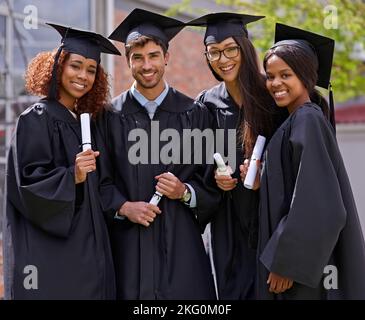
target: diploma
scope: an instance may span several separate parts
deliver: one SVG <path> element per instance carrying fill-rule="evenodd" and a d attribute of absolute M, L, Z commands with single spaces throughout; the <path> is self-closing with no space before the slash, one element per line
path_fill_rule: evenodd
<path fill-rule="evenodd" d="M 217 166 L 216 174 L 219 175 L 230 176 L 230 172 L 228 168 L 225 164 L 223 159 L 220 153 L 215 153 L 213 156 L 214 159 Z"/>
<path fill-rule="evenodd" d="M 81 125 L 82 145 L 82 151 L 85 151 L 91 149 L 91 142 L 90 123 L 90 114 L 88 113 L 83 113 L 80 115 Z"/>
<path fill-rule="evenodd" d="M 248 170 L 246 177 L 244 181 L 244 186 L 248 189 L 252 189 L 256 178 L 257 170 L 257 165 L 256 160 L 260 160 L 261 159 L 266 140 L 266 138 L 260 135 L 257 138 L 252 154 Z"/>
<path fill-rule="evenodd" d="M 163 195 L 159 192 L 157 191 L 156 190 L 154 194 L 149 202 L 149 203 L 157 206 Z"/>
<path fill-rule="evenodd" d="M 164 195 L 157 191 L 156 190 L 150 201 L 149 202 L 149 203 L 157 206 L 163 196 Z M 167 172 L 168 174 L 172 174 L 171 172 Z"/>

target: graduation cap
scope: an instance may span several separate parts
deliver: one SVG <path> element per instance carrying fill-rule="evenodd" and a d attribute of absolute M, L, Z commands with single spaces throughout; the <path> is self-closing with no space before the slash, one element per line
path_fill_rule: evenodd
<path fill-rule="evenodd" d="M 270 48 L 274 48 L 283 45 L 294 45 L 300 47 L 306 51 L 310 50 L 315 53 L 318 59 L 318 68 L 317 72 L 318 76 L 317 82 L 317 86 L 321 87 L 325 89 L 329 89 L 330 119 L 331 122 L 335 129 L 334 108 L 332 87 L 330 81 L 331 72 L 333 59 L 335 42 L 333 39 L 314 33 L 279 23 L 276 24 L 275 39 L 275 44 Z"/>
<path fill-rule="evenodd" d="M 206 26 L 206 32 L 204 37 L 204 41 L 205 45 L 212 43 L 218 43 L 229 37 L 234 36 L 243 36 L 247 37 L 247 33 L 246 24 L 259 20 L 266 16 L 257 16 L 244 14 L 225 12 L 221 12 L 219 13 L 211 13 L 190 21 L 186 23 L 186 25 L 193 26 Z"/>
<path fill-rule="evenodd" d="M 50 23 L 46 23 L 57 30 L 62 37 L 62 43 L 63 49 L 70 53 L 80 54 L 86 58 L 94 59 L 98 63 L 100 63 L 100 53 L 102 52 L 110 54 L 121 55 L 118 49 L 107 39 L 101 35 L 93 32 L 79 30 L 64 26 Z"/>
<path fill-rule="evenodd" d="M 64 26 L 51 23 L 45 23 L 58 31 L 62 37 L 61 44 L 55 56 L 55 61 L 53 67 L 51 83 L 48 95 L 48 98 L 52 99 L 56 99 L 57 85 L 57 75 L 58 61 L 62 48 L 69 53 L 79 54 L 86 58 L 93 59 L 99 64 L 100 62 L 100 56 L 101 52 L 110 54 L 121 55 L 118 49 L 107 39 L 101 35 L 93 32 L 80 30 Z"/>
<path fill-rule="evenodd" d="M 334 40 L 315 33 L 310 32 L 282 24 L 278 23 L 276 24 L 275 39 L 275 43 L 272 48 L 282 45 L 294 45 L 301 46 L 305 50 L 311 49 L 318 56 L 318 78 L 317 85 L 323 88 L 328 89 L 330 82 L 330 78 L 333 58 L 335 42 Z"/>
<path fill-rule="evenodd" d="M 128 15 L 112 33 L 108 38 L 118 41 L 123 42 L 126 44 L 143 36 L 155 37 L 161 40 L 168 48 L 168 42 L 186 26 L 182 21 L 168 17 L 142 9 L 136 8 Z"/>

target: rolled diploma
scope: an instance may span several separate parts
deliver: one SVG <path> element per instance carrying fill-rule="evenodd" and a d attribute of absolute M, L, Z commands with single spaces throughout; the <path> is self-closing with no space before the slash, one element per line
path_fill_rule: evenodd
<path fill-rule="evenodd" d="M 156 190 L 150 201 L 149 202 L 149 203 L 157 206 L 161 199 L 162 197 L 164 195 L 159 192 L 157 191 Z M 169 172 L 167 173 L 171 174 L 173 173 Z"/>
<path fill-rule="evenodd" d="M 81 125 L 82 145 L 82 150 L 85 151 L 91 149 L 91 142 L 90 123 L 90 117 L 89 113 L 83 113 L 80 115 Z"/>
<path fill-rule="evenodd" d="M 230 175 L 230 173 L 227 166 L 226 166 L 222 157 L 220 153 L 215 153 L 213 156 L 214 159 L 216 163 L 217 167 L 217 172 L 216 170 L 217 175 L 231 176 Z"/>
<path fill-rule="evenodd" d="M 149 203 L 157 206 L 163 195 L 160 192 L 156 191 L 155 192 L 151 199 Z"/>
<path fill-rule="evenodd" d="M 257 172 L 257 167 L 256 160 L 260 160 L 261 159 L 266 140 L 266 138 L 260 135 L 257 138 L 253 151 L 250 161 L 249 167 L 248 170 L 246 177 L 244 181 L 244 186 L 248 189 L 252 189 L 254 184 Z"/>

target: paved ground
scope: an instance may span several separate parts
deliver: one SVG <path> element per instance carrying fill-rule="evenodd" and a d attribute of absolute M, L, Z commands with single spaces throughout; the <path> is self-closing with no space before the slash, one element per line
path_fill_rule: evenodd
<path fill-rule="evenodd" d="M 2 241 L 0 237 L 0 299 L 4 298 L 3 297 L 4 292 L 3 275 L 3 264 L 2 247 Z"/>

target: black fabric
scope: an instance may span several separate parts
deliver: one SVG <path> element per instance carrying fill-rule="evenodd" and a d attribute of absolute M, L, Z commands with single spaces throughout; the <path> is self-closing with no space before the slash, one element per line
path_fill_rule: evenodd
<path fill-rule="evenodd" d="M 242 145 L 237 143 L 236 150 L 236 165 L 232 177 L 237 178 L 239 182 L 233 190 L 226 192 L 221 191 L 223 199 L 217 213 L 210 216 L 211 220 L 211 230 L 214 261 L 217 277 L 219 298 L 223 300 L 231 299 L 231 300 L 252 298 L 252 291 L 255 275 L 255 266 L 257 238 L 257 223 L 259 192 L 246 189 L 241 181 L 240 176 L 239 166 L 244 161 Z M 219 129 L 224 129 L 227 138 L 228 129 L 237 129 L 237 142 L 239 133 L 238 129 L 240 124 L 244 117 L 243 113 L 229 94 L 224 83 L 222 83 L 200 94 L 199 98 L 209 109 L 215 117 L 216 127 Z M 225 153 L 227 153 L 228 140 L 226 139 L 224 145 Z"/>
<path fill-rule="evenodd" d="M 67 52 L 81 55 L 86 58 L 94 59 L 98 63 L 100 63 L 100 56 L 101 52 L 109 54 L 121 55 L 118 49 L 113 45 L 111 41 L 104 37 L 99 34 L 89 31 L 80 30 L 60 25 L 49 23 L 46 24 L 56 29 L 62 37 L 62 46 Z"/>
<path fill-rule="evenodd" d="M 155 37 L 159 39 L 168 47 L 168 42 L 183 29 L 185 25 L 183 22 L 173 18 L 165 16 L 149 11 L 137 8 L 128 15 L 112 33 L 109 37 L 111 39 L 126 43 L 126 44 L 142 36 Z"/>
<path fill-rule="evenodd" d="M 158 160 L 156 164 L 151 164 L 151 121 L 146 110 L 135 100 L 130 91 L 128 91 L 114 99 L 114 106 L 122 105 L 122 111 L 108 113 L 100 120 L 102 131 L 110 156 L 110 163 L 102 168 L 101 181 L 101 193 L 105 208 L 111 218 L 125 201 L 142 201 L 149 202 L 155 191 L 156 180 L 155 176 L 169 170 L 182 181 L 190 184 L 196 192 L 198 206 L 193 210 L 178 200 L 173 200 L 163 197 L 158 205 L 162 212 L 148 228 L 127 220 L 111 219 L 111 241 L 114 255 L 117 283 L 117 295 L 119 299 L 215 299 L 214 285 L 208 260 L 201 237 L 201 232 L 205 227 L 204 217 L 218 205 L 220 198 L 216 190 L 209 186 L 208 180 L 212 177 L 213 167 L 203 165 L 163 164 Z M 208 109 L 170 87 L 168 94 L 156 111 L 153 120 L 159 123 L 159 135 L 165 128 L 175 128 L 182 137 L 182 129 L 209 128 L 212 121 Z M 130 131 L 136 128 L 144 129 L 148 133 L 149 139 L 148 148 L 149 160 L 148 164 L 131 164 L 128 158 L 128 152 L 135 141 L 127 141 Z M 160 142 L 159 149 L 152 152 L 160 151 L 167 142 Z M 111 191 L 114 182 L 120 192 Z"/>
<path fill-rule="evenodd" d="M 221 12 L 217 13 L 211 13 L 200 17 L 190 21 L 185 24 L 191 26 L 206 26 L 206 32 L 204 37 L 204 41 L 205 45 L 212 43 L 219 43 L 228 38 L 233 36 L 242 37 L 248 37 L 247 29 L 246 28 L 246 24 L 262 19 L 265 16 L 257 16 L 237 13 L 225 12 Z"/>
<path fill-rule="evenodd" d="M 300 107 L 284 122 L 271 139 L 265 155 L 265 165 L 261 182 L 260 198 L 259 243 L 258 251 L 259 257 L 257 289 L 259 299 L 365 299 L 365 250 L 363 237 L 350 185 L 333 130 L 318 106 L 312 103 L 307 103 Z M 267 282 L 269 271 L 276 273 L 294 280 L 293 288 L 279 295 L 269 293 Z M 335 265 L 338 271 L 338 290 L 325 290 L 323 283 L 325 265 Z"/>
<path fill-rule="evenodd" d="M 115 299 L 115 282 L 113 264 L 107 231 L 97 189 L 98 178 L 95 173 L 89 173 L 86 182 L 75 185 L 74 168 L 76 154 L 80 152 L 81 138 L 80 124 L 63 105 L 53 101 L 42 100 L 40 104 L 35 104 L 22 113 L 17 123 L 15 134 L 9 153 L 6 181 L 7 186 L 6 201 L 6 222 L 4 222 L 4 244 L 10 247 L 4 259 L 6 273 L 4 277 L 7 282 L 5 286 L 10 295 L 6 298 L 22 299 Z M 27 275 L 23 271 L 27 265 L 34 265 L 38 271 L 38 290 L 25 289 L 23 282 Z"/>

